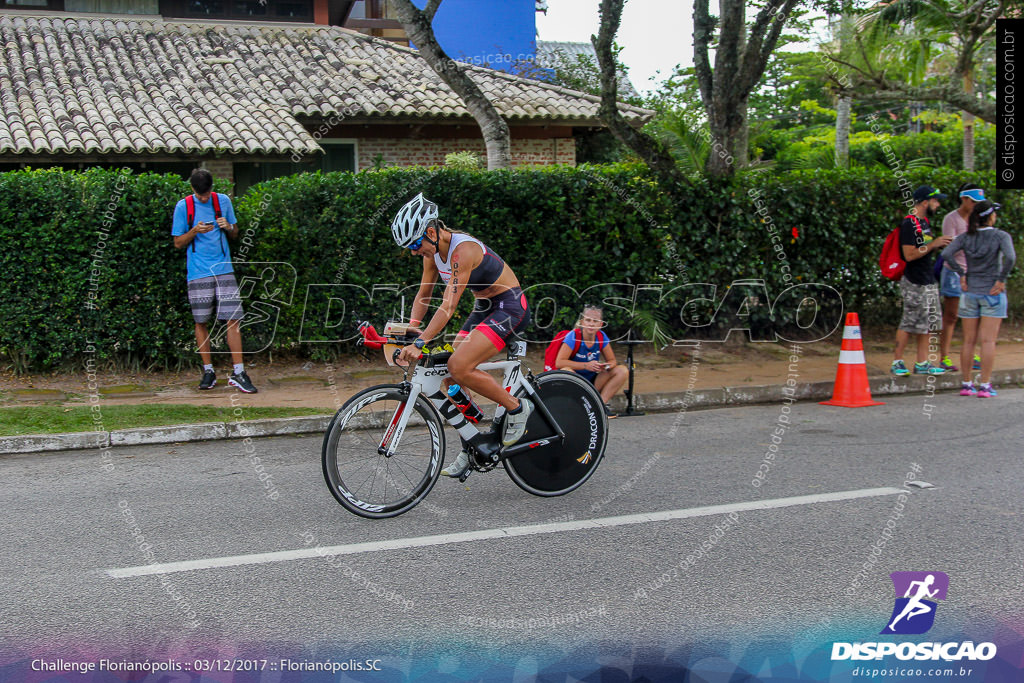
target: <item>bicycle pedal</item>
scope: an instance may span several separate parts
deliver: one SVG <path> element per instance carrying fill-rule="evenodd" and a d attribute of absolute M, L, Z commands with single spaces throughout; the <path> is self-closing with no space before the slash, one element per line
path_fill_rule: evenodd
<path fill-rule="evenodd" d="M 472 468 L 468 468 L 463 474 L 459 476 L 459 479 L 460 483 L 464 483 L 473 471 Z"/>

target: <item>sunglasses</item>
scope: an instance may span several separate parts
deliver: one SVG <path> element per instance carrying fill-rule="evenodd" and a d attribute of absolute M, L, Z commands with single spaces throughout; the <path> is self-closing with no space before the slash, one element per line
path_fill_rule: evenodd
<path fill-rule="evenodd" d="M 423 234 L 418 240 L 411 244 L 406 247 L 411 251 L 414 251 L 419 249 L 421 247 L 425 237 Z"/>

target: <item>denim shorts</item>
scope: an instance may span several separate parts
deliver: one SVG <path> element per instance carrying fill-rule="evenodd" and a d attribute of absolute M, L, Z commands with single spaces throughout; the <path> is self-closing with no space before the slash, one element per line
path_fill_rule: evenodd
<path fill-rule="evenodd" d="M 944 297 L 954 297 L 959 298 L 963 293 L 960 284 L 960 275 L 948 268 L 943 267 L 940 280 L 940 294 Z"/>
<path fill-rule="evenodd" d="M 981 317 L 1002 318 L 1007 318 L 1008 302 L 1006 293 L 1002 292 L 998 295 L 980 295 L 965 293 L 960 296 L 959 317 L 972 319 Z"/>

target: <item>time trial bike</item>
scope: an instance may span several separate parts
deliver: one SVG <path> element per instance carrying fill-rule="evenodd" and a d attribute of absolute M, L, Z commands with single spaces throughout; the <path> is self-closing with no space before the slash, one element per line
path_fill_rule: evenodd
<path fill-rule="evenodd" d="M 591 477 L 605 454 L 608 423 L 601 398 L 592 385 L 573 372 L 555 370 L 535 375 L 520 362 L 526 351 L 526 342 L 513 342 L 507 348 L 507 360 L 483 363 L 478 369 L 503 371 L 503 387 L 517 397 L 528 396 L 537 407 L 528 421 L 526 435 L 516 445 L 502 446 L 501 439 L 505 410 L 498 405 L 489 431 L 483 431 L 458 408 L 443 388 L 453 347 L 449 345 L 425 347 L 419 360 L 405 367 L 403 382 L 373 386 L 350 397 L 331 419 L 321 447 L 324 478 L 335 499 L 350 512 L 368 518 L 390 518 L 406 512 L 426 498 L 439 477 L 446 455 L 445 421 L 456 431 L 463 447 L 470 455 L 470 468 L 461 478 L 463 482 L 471 471 L 488 472 L 501 464 L 512 481 L 526 492 L 543 497 L 560 496 L 576 489 Z M 367 322 L 360 325 L 361 338 L 357 343 L 369 348 L 383 348 L 388 365 L 397 365 L 398 352 L 416 336 L 405 332 L 405 324 L 391 322 L 380 336 Z"/>

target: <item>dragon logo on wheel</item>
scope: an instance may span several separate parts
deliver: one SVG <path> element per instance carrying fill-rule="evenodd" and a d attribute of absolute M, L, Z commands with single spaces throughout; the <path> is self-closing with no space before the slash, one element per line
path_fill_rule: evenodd
<path fill-rule="evenodd" d="M 576 461 L 583 465 L 588 464 L 591 460 L 593 451 L 596 449 L 598 434 L 598 421 L 597 416 L 592 407 L 590 401 L 583 397 L 582 402 L 587 415 L 590 430 L 589 445 L 588 450 Z"/>

